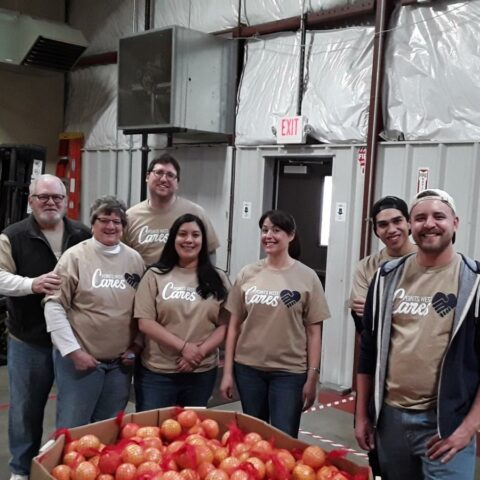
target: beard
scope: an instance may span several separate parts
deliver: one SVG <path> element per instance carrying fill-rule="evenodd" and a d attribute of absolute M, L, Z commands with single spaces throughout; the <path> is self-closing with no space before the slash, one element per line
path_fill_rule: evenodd
<path fill-rule="evenodd" d="M 54 227 L 62 221 L 65 212 L 58 210 L 60 211 L 49 211 L 33 213 L 35 218 L 41 227 Z"/>

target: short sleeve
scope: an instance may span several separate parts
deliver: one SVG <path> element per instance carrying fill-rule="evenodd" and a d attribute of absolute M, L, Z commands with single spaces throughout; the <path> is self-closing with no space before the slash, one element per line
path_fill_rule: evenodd
<path fill-rule="evenodd" d="M 134 313 L 134 317 L 153 320 L 157 320 L 156 298 L 158 293 L 157 276 L 158 274 L 149 269 L 142 278 L 137 288 L 135 296 Z"/>
<path fill-rule="evenodd" d="M 312 324 L 319 323 L 331 317 L 331 316 L 322 285 L 316 273 L 312 271 L 312 283 L 311 290 L 308 296 L 304 311 L 304 324 Z"/>

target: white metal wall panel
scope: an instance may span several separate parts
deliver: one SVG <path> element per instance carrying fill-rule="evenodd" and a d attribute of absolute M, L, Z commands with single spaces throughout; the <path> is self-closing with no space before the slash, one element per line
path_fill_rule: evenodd
<path fill-rule="evenodd" d="M 428 187 L 444 189 L 452 195 L 456 202 L 460 224 L 455 246 L 458 251 L 475 258 L 480 258 L 480 237 L 479 233 L 480 217 L 480 197 L 478 193 L 478 187 L 480 180 L 480 143 L 402 143 L 381 144 L 379 153 L 376 191 L 376 198 L 389 194 L 398 195 L 405 199 L 408 203 L 417 191 L 419 169 L 428 169 Z"/>
<path fill-rule="evenodd" d="M 232 149 L 222 146 L 206 147 L 181 148 L 169 151 L 179 162 L 181 166 L 181 180 L 179 186 L 179 194 L 201 205 L 207 212 L 215 228 L 221 244 L 216 256 L 218 268 L 227 269 L 227 247 L 229 217 L 232 153 Z M 137 149 L 131 152 L 127 150 L 84 150 L 82 158 L 82 199 L 81 218 L 87 225 L 89 221 L 89 205 L 98 197 L 109 194 L 115 195 L 123 200 L 130 206 L 140 202 L 141 181 L 141 152 Z M 149 159 L 159 156 L 166 150 L 152 149 Z"/>
<path fill-rule="evenodd" d="M 226 269 L 227 265 L 227 247 L 229 216 L 231 175 L 232 155 L 232 149 L 224 146 L 212 147 L 207 146 L 203 147 L 199 146 L 188 148 L 179 148 L 168 152 L 179 161 L 181 168 L 181 178 L 179 186 L 179 194 L 201 205 L 207 212 L 215 228 L 221 245 L 216 253 L 216 263 L 219 268 Z"/>
<path fill-rule="evenodd" d="M 358 260 L 362 217 L 362 205 L 364 177 L 358 162 L 358 147 L 342 145 L 241 148 L 236 151 L 235 187 L 231 267 L 232 281 L 243 266 L 260 258 L 260 233 L 257 222 L 264 210 L 272 206 L 272 194 L 274 158 L 285 156 L 333 156 L 333 195 L 331 227 L 327 262 L 326 295 L 333 317 L 324 324 L 321 382 L 350 388 L 353 374 L 354 328 L 347 305 L 353 271 Z M 419 168 L 428 168 L 428 186 L 442 188 L 450 192 L 456 200 L 460 222 L 456 246 L 458 250 L 470 256 L 480 258 L 480 237 L 477 233 L 480 222 L 480 203 L 477 186 L 480 181 L 480 143 L 419 144 L 387 143 L 380 146 L 375 198 L 392 193 L 409 200 L 416 191 Z M 200 146 L 169 150 L 178 159 L 182 167 L 180 193 L 203 206 L 211 217 L 220 238 L 221 246 L 217 254 L 218 266 L 226 268 L 232 157 L 232 148 Z M 114 151 L 84 151 L 82 174 L 82 219 L 88 223 L 88 206 L 99 195 L 116 194 L 131 204 L 137 203 L 140 195 L 140 151 Z M 346 204 L 345 221 L 337 221 L 335 214 L 338 204 Z M 252 202 L 251 215 L 249 219 L 242 218 L 243 202 Z M 163 150 L 154 150 L 150 156 L 159 155 Z M 373 251 L 380 246 L 374 241 Z"/>
<path fill-rule="evenodd" d="M 332 216 L 326 275 L 326 294 L 333 318 L 325 322 L 323 332 L 321 382 L 349 388 L 352 383 L 354 343 L 354 326 L 347 308 L 347 303 L 353 271 L 358 259 L 360 236 L 363 184 L 363 175 L 357 162 L 358 148 L 351 146 L 316 146 L 314 147 L 293 147 L 289 148 L 275 147 L 241 148 L 237 152 L 234 212 L 233 220 L 232 277 L 236 275 L 241 267 L 258 259 L 260 255 L 260 232 L 257 221 L 265 209 L 272 208 L 271 195 L 265 195 L 264 187 L 273 181 L 273 172 L 270 158 L 295 155 L 308 156 L 333 156 L 333 195 Z M 334 212 L 337 203 L 345 203 L 347 208 L 345 221 L 336 221 Z M 252 202 L 251 219 L 242 218 L 243 202 Z"/>

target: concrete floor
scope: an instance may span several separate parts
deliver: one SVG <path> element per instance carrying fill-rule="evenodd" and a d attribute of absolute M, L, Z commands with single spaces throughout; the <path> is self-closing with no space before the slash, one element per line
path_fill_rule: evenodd
<path fill-rule="evenodd" d="M 319 395 L 319 401 L 311 411 L 305 413 L 302 417 L 299 439 L 312 444 L 317 444 L 326 449 L 345 448 L 349 451 L 347 458 L 360 465 L 367 465 L 366 455 L 358 449 L 353 436 L 353 418 L 351 414 L 354 398 L 351 394 L 343 397 L 327 392 L 321 391 Z M 9 456 L 7 438 L 8 398 L 7 368 L 3 365 L 0 369 L 0 480 L 8 480 L 9 476 L 8 460 Z M 54 424 L 56 403 L 53 391 L 52 396 L 47 405 L 44 427 L 44 441 L 48 440 L 49 435 L 54 431 Z M 232 411 L 241 411 L 240 402 L 233 402 L 229 404 L 217 405 L 213 408 Z M 126 411 L 134 411 L 134 405 L 130 402 Z M 477 468 L 476 480 L 480 480 L 480 468 Z M 217 395 L 213 396 L 218 399 Z"/>

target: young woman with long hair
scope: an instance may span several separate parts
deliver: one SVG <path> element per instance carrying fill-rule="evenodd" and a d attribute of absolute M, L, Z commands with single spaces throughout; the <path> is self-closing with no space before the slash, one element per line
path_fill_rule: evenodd
<path fill-rule="evenodd" d="M 139 285 L 135 299 L 135 316 L 138 320 L 140 330 L 145 336 L 145 344 L 135 378 L 136 407 L 139 411 L 176 405 L 185 406 L 206 406 L 215 384 L 218 360 L 218 347 L 224 339 L 229 313 L 223 308 L 227 295 L 228 280 L 224 273 L 213 266 L 209 259 L 205 226 L 199 217 L 191 214 L 184 214 L 173 223 L 159 261 L 147 270 Z"/>

